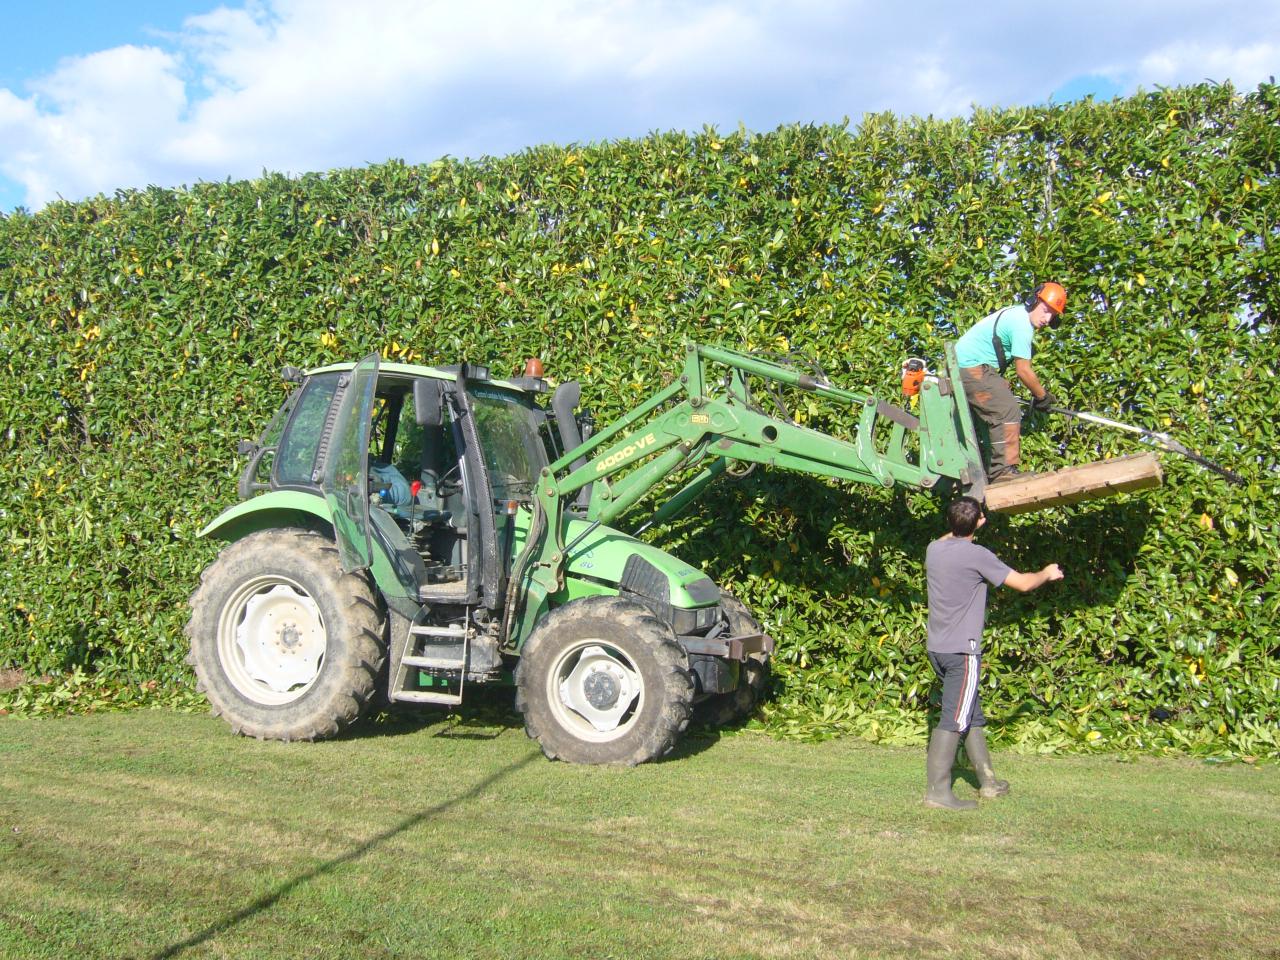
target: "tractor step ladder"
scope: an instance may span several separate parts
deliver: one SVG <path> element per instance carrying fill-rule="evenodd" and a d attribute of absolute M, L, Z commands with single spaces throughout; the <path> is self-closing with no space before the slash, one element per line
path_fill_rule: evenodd
<path fill-rule="evenodd" d="M 415 651 L 421 642 L 422 649 L 418 652 L 403 654 L 396 666 L 396 681 L 390 697 L 394 701 L 456 705 L 462 702 L 469 645 L 473 631 L 455 626 L 434 626 L 413 624 L 410 628 L 405 651 Z M 410 669 L 457 672 L 457 687 L 455 692 L 432 690 L 401 690 Z"/>

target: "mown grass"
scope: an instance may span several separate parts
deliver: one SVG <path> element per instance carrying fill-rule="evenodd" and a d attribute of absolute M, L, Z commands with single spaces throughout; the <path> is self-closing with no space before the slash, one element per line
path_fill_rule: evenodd
<path fill-rule="evenodd" d="M 850 740 L 797 745 L 750 734 L 690 737 L 671 760 L 628 770 L 575 767 L 546 761 L 518 728 L 477 719 L 369 724 L 347 739 L 319 744 L 262 743 L 236 738 L 215 719 L 156 710 L 50 720 L 0 719 L 0 957 L 32 958 L 753 957 L 987 957 L 1122 958 L 1277 957 L 1280 922 L 1280 775 L 1274 767 L 1212 766 L 1182 761 L 995 756 L 1015 792 L 963 816 L 922 808 L 923 752 Z"/>

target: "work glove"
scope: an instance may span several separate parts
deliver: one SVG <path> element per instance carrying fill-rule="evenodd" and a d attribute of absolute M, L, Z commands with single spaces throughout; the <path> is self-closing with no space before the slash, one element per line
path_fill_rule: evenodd
<path fill-rule="evenodd" d="M 1045 394 L 1040 398 L 1033 399 L 1032 404 L 1033 409 L 1043 412 L 1048 412 L 1054 407 L 1059 405 L 1059 402 L 1055 396 L 1046 389 Z"/>

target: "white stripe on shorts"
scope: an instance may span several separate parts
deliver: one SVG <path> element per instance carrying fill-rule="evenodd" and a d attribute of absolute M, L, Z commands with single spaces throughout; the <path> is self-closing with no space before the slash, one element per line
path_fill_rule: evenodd
<path fill-rule="evenodd" d="M 955 720 L 959 729 L 964 732 L 968 727 L 977 692 L 978 682 L 978 671 L 976 667 L 977 656 L 973 655 L 965 655 L 965 675 L 961 695 L 957 706 Z"/>

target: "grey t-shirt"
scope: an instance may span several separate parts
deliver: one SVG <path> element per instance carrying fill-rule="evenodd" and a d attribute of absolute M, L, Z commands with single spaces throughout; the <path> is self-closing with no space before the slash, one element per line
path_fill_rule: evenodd
<path fill-rule="evenodd" d="M 928 629 L 927 650 L 939 653 L 981 653 L 987 596 L 987 584 L 1002 585 L 1012 569 L 987 549 L 967 539 L 945 537 L 931 543 L 927 548 L 925 564 L 927 577 Z"/>

